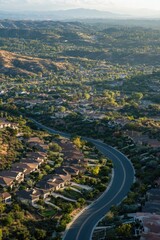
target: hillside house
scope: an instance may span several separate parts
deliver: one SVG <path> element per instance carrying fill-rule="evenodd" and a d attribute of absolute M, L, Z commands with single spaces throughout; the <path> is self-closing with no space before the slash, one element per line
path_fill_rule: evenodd
<path fill-rule="evenodd" d="M 38 181 L 37 187 L 44 190 L 48 190 L 51 194 L 51 192 L 59 190 L 59 189 L 64 187 L 65 186 L 70 184 L 71 179 L 71 175 L 67 174 L 50 174 L 46 176 L 39 182 Z"/>
<path fill-rule="evenodd" d="M 17 192 L 16 195 L 17 199 L 19 200 L 23 203 L 28 205 L 32 205 L 37 202 L 40 198 L 41 194 L 39 190 L 38 191 L 34 189 L 32 190 L 22 190 Z"/>
<path fill-rule="evenodd" d="M 0 185 L 3 189 L 4 186 L 4 188 L 8 187 L 12 188 L 14 184 L 14 180 L 12 178 L 6 177 L 8 176 L 2 177 L 0 175 Z"/>
<path fill-rule="evenodd" d="M 8 127 L 14 129 L 18 129 L 18 124 L 7 121 L 5 118 L 0 118 L 0 129 L 2 129 Z"/>
<path fill-rule="evenodd" d="M 7 192 L 3 192 L 5 193 L 0 193 L 0 200 L 2 200 L 2 202 L 6 204 L 10 204 L 11 202 L 11 195 Z"/>
<path fill-rule="evenodd" d="M 14 184 L 21 183 L 23 180 L 24 182 L 24 173 L 18 170 L 16 171 L 9 170 L 5 170 L 0 172 L 0 177 L 3 178 L 7 178 L 12 179 Z"/>

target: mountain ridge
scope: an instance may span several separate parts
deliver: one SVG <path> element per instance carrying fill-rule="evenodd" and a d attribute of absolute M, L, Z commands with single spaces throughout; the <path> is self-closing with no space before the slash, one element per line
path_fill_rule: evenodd
<path fill-rule="evenodd" d="M 100 18 L 104 19 L 111 18 L 122 18 L 127 16 L 128 15 L 118 14 L 113 12 L 107 11 L 102 11 L 94 9 L 77 8 L 75 9 L 60 10 L 48 11 L 23 11 L 19 12 L 9 11 L 0 11 L 0 19 L 24 19 L 29 20 L 27 19 L 38 20 L 60 20 L 79 19 L 94 19 Z"/>

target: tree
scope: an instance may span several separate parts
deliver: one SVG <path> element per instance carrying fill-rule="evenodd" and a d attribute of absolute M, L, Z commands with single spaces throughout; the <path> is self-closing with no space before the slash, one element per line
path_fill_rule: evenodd
<path fill-rule="evenodd" d="M 14 233 L 14 234 L 16 237 L 16 239 L 25 239 L 26 240 L 31 239 L 30 233 L 28 229 L 27 230 L 27 226 L 26 228 L 23 224 L 22 226 L 19 226 Z"/>
<path fill-rule="evenodd" d="M 70 215 L 68 214 L 64 214 L 63 216 L 63 220 L 67 221 L 65 222 L 68 223 L 72 220 L 70 219 L 72 219 Z"/>
<path fill-rule="evenodd" d="M 15 212 L 14 217 L 15 219 L 22 220 L 24 219 L 24 212 L 22 211 L 17 211 L 19 212 Z"/>
<path fill-rule="evenodd" d="M 14 211 L 20 211 L 21 209 L 19 205 L 18 204 L 14 204 L 13 207 Z"/>
<path fill-rule="evenodd" d="M 66 110 L 67 109 L 63 106 L 60 107 L 60 112 L 65 112 Z"/>
<path fill-rule="evenodd" d="M 7 225 L 11 225 L 12 224 L 14 220 L 11 214 L 8 214 L 4 219 L 5 224 Z"/>
<path fill-rule="evenodd" d="M 86 202 L 84 198 L 79 198 L 77 202 L 80 203 L 81 206 L 83 206 Z"/>
<path fill-rule="evenodd" d="M 29 187 L 33 187 L 33 182 L 30 178 L 27 182 L 27 184 Z"/>
<path fill-rule="evenodd" d="M 45 164 L 45 168 L 44 166 L 46 172 L 48 172 L 52 169 L 51 168 L 48 164 L 46 166 Z"/>
<path fill-rule="evenodd" d="M 60 152 L 61 152 L 62 148 L 56 143 L 51 143 L 49 146 L 49 148 L 51 151 Z"/>
<path fill-rule="evenodd" d="M 108 239 L 113 240 L 117 240 L 116 234 L 114 229 L 110 229 L 107 231 L 107 235 Z"/>
<path fill-rule="evenodd" d="M 1 201 L 0 204 L 0 214 L 2 214 L 5 210 L 5 203 L 4 205 Z"/>
<path fill-rule="evenodd" d="M 143 98 L 143 93 L 137 92 L 135 93 L 133 93 L 132 96 L 133 99 L 139 101 Z"/>
<path fill-rule="evenodd" d="M 101 167 L 97 166 L 91 169 L 93 170 L 91 171 L 93 175 L 98 175 L 100 170 L 100 168 Z"/>
<path fill-rule="evenodd" d="M 89 100 L 90 98 L 90 94 L 86 93 L 84 93 L 84 96 L 86 100 Z"/>
<path fill-rule="evenodd" d="M 35 235 L 37 240 L 47 239 L 46 238 L 46 231 L 45 230 L 36 228 L 35 231 Z"/>
<path fill-rule="evenodd" d="M 81 137 L 77 137 L 73 139 L 73 143 L 79 148 L 83 147 L 82 146 L 82 142 L 80 138 Z"/>
<path fill-rule="evenodd" d="M 130 224 L 123 224 L 119 226 L 116 230 L 117 234 L 121 236 L 126 237 L 126 238 L 131 236 L 132 229 L 132 225 Z"/>
<path fill-rule="evenodd" d="M 49 108 L 49 112 L 52 113 L 54 112 L 55 108 L 56 107 L 52 106 Z"/>
<path fill-rule="evenodd" d="M 106 185 L 101 183 L 97 186 L 97 189 L 101 192 L 105 191 L 106 187 Z"/>
<path fill-rule="evenodd" d="M 2 240 L 3 236 L 2 229 L 0 229 L 0 240 Z"/>

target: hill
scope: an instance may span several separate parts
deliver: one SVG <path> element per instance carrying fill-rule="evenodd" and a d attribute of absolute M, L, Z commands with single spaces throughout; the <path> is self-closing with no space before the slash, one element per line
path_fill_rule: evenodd
<path fill-rule="evenodd" d="M 62 10 L 50 11 L 27 11 L 23 12 L 5 11 L 0 11 L 0 19 L 22 19 L 43 20 L 66 20 L 71 19 L 69 20 L 76 19 L 95 19 L 99 18 L 104 19 L 115 18 L 113 19 L 121 18 L 125 18 L 126 16 L 119 14 L 114 13 L 106 11 L 100 11 L 93 9 L 88 9 L 79 8 L 75 9 Z"/>
<path fill-rule="evenodd" d="M 70 66 L 68 63 L 60 62 L 52 62 L 54 61 L 39 58 L 35 58 L 14 53 L 8 52 L 9 51 L 0 50 L 0 73 L 3 74 L 13 76 L 18 76 L 16 75 L 25 76 L 33 76 L 43 72 L 44 75 L 48 75 L 51 72 L 55 72 L 68 69 Z"/>

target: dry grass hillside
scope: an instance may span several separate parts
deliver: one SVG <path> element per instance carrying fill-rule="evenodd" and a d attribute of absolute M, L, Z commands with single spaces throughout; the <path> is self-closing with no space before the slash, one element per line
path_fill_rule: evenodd
<path fill-rule="evenodd" d="M 29 56 L 20 55 L 15 53 L 7 52 L 9 51 L 0 50 L 0 73 L 2 74 L 14 76 L 18 75 L 23 76 L 33 76 L 40 73 L 47 74 L 50 72 L 55 72 L 59 70 L 65 70 L 71 67 L 69 63 L 61 62 L 57 62 L 57 63 L 50 60 L 38 58 L 34 58 Z"/>

